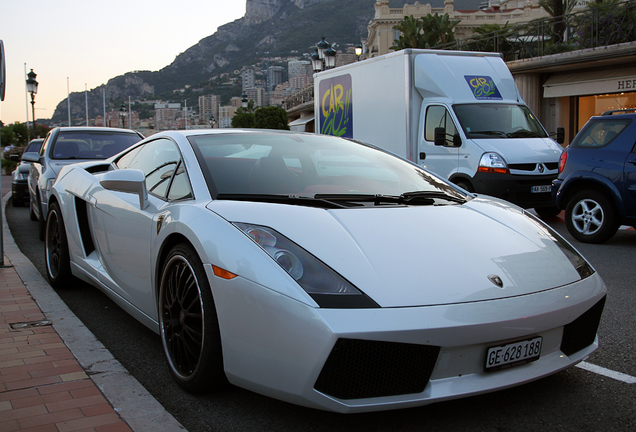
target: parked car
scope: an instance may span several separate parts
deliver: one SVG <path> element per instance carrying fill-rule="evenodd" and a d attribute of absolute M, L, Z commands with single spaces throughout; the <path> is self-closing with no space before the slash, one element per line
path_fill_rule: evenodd
<path fill-rule="evenodd" d="M 45 139 L 40 150 L 37 154 L 27 154 L 22 158 L 31 164 L 27 181 L 30 199 L 30 219 L 39 221 L 39 239 L 44 240 L 45 219 L 48 211 L 48 200 L 49 192 L 61 168 L 66 165 L 88 160 L 102 160 L 110 157 L 126 149 L 144 138 L 140 133 L 127 129 L 87 127 L 58 127 L 50 130 Z"/>
<path fill-rule="evenodd" d="M 573 237 L 579 241 L 589 243 L 602 243 L 614 236 L 620 225 L 636 226 L 636 114 L 633 109 L 609 111 L 600 116 L 592 117 L 579 132 L 560 158 L 558 178 L 553 181 L 552 188 L 553 199 L 557 207 L 564 210 L 567 229 Z"/>
<path fill-rule="evenodd" d="M 135 318 L 160 335 L 169 370 L 180 387 L 194 393 L 212 391 L 224 381 L 293 403 L 342 413 L 402 408 L 492 391 L 532 381 L 580 362 L 597 349 L 597 331 L 607 291 L 599 275 L 573 247 L 535 216 L 504 200 L 475 196 L 408 161 L 372 146 L 332 136 L 274 131 L 219 129 L 163 132 L 149 137 L 121 154 L 102 162 L 87 162 L 63 167 L 51 192 L 46 228 L 45 257 L 48 279 L 55 289 L 65 289 L 74 276 L 95 285 Z"/>
<path fill-rule="evenodd" d="M 12 206 L 21 206 L 29 203 L 29 197 L 27 181 L 31 163 L 23 160 L 20 156 L 20 162 L 16 168 L 12 173 Z M 25 149 L 23 155 L 29 153 L 38 153 L 44 140 L 45 139 L 32 139 Z"/>

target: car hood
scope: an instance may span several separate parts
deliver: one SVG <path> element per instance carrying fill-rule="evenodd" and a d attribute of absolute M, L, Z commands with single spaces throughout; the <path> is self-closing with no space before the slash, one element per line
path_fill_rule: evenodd
<path fill-rule="evenodd" d="M 65 166 L 69 165 L 83 162 L 87 162 L 87 160 L 85 159 L 79 159 L 61 160 L 57 160 L 49 159 L 48 162 L 48 168 L 52 169 L 56 176 L 58 175 L 61 169 Z M 102 162 L 104 161 L 99 161 Z"/>
<path fill-rule="evenodd" d="M 224 201 L 218 200 L 209 204 L 208 208 L 230 221 L 256 224 L 273 228 L 304 248 L 339 273 L 383 307 L 399 307 L 450 304 L 498 299 L 529 294 L 565 285 L 580 280 L 579 274 L 546 228 L 538 221 L 524 214 L 523 210 L 503 201 L 477 198 L 463 205 L 431 206 L 404 206 L 329 210 L 277 204 Z M 503 286 L 499 287 L 490 279 L 501 278 Z"/>
<path fill-rule="evenodd" d="M 473 139 L 473 142 L 486 152 L 496 152 L 503 156 L 508 164 L 531 163 L 543 163 L 558 162 L 563 148 L 550 138 L 499 138 L 497 139 Z"/>

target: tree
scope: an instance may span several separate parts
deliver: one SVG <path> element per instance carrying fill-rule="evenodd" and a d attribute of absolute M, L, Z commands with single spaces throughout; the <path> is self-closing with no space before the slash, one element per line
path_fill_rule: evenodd
<path fill-rule="evenodd" d="M 441 16 L 436 13 L 435 15 L 428 14 L 420 19 L 416 19 L 412 15 L 406 17 L 395 26 L 393 28 L 401 32 L 400 38 L 394 41 L 395 45 L 389 47 L 395 51 L 410 48 L 431 48 L 437 45 L 449 43 L 454 41 L 454 28 L 461 20 L 451 21 L 448 13 Z"/>
<path fill-rule="evenodd" d="M 254 124 L 254 128 L 269 129 L 290 130 L 289 125 L 289 120 L 286 112 L 283 108 L 276 106 L 270 106 L 266 107 L 262 107 L 257 109 L 254 115 L 255 119 Z"/>
<path fill-rule="evenodd" d="M 254 128 L 254 113 L 244 111 L 242 107 L 240 107 L 236 110 L 235 114 L 232 118 L 231 122 L 232 128 Z"/>

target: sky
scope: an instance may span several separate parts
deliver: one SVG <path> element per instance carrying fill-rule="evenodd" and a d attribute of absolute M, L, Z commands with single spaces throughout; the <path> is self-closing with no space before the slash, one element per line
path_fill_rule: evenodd
<path fill-rule="evenodd" d="M 0 0 L 0 39 L 4 44 L 6 67 L 6 89 L 4 101 L 0 102 L 0 120 L 6 124 L 28 121 L 32 121 L 30 97 L 26 92 L 26 74 L 32 69 L 37 75 L 38 91 L 35 97 L 35 118 L 51 118 L 58 103 L 67 97 L 68 92 L 90 90 L 106 83 L 110 79 L 134 70 L 158 70 L 172 63 L 176 56 L 206 37 L 215 33 L 218 27 L 242 17 L 246 8 L 246 0 L 135 0 L 98 2 L 93 0 Z"/>

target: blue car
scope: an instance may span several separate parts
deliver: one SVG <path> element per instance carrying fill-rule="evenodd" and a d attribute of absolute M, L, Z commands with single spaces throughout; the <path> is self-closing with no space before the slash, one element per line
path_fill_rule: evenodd
<path fill-rule="evenodd" d="M 613 237 L 620 225 L 636 226 L 636 109 L 609 111 L 600 116 L 592 117 L 580 131 L 561 156 L 558 177 L 552 184 L 552 196 L 557 207 L 565 211 L 566 226 L 571 235 L 579 241 L 587 243 L 602 243 Z"/>

